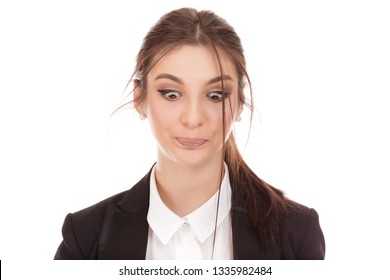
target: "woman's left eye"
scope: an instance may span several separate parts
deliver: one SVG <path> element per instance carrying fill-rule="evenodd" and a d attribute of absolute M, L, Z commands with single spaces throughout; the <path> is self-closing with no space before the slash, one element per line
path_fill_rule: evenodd
<path fill-rule="evenodd" d="M 213 91 L 215 92 L 211 92 L 207 94 L 208 98 L 212 101 L 215 102 L 219 102 L 223 100 L 223 97 L 224 95 L 226 99 L 229 95 L 229 93 L 220 91 Z"/>

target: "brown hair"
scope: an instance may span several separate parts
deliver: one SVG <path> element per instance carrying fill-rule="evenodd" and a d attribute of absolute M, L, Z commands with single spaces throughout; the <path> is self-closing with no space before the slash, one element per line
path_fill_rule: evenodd
<path fill-rule="evenodd" d="M 137 57 L 136 66 L 132 78 L 129 83 L 134 80 L 135 86 L 139 86 L 141 94 L 133 103 L 141 104 L 146 95 L 147 81 L 147 74 L 162 57 L 180 45 L 202 45 L 210 47 L 214 52 L 219 62 L 220 72 L 223 75 L 218 50 L 226 54 L 235 66 L 239 80 L 238 90 L 239 96 L 239 103 L 242 105 L 246 104 L 251 112 L 251 121 L 253 113 L 252 89 L 250 79 L 246 69 L 246 63 L 243 48 L 239 37 L 234 30 L 226 21 L 210 11 L 200 11 L 190 8 L 183 8 L 169 12 L 165 15 L 154 25 L 146 36 Z M 228 166 L 234 201 L 243 201 L 247 209 L 252 224 L 258 234 L 261 246 L 267 250 L 280 245 L 280 221 L 290 202 L 283 194 L 283 192 L 273 187 L 262 180 L 251 170 L 242 157 L 237 147 L 233 134 L 231 134 L 224 146 L 224 160 Z M 250 98 L 246 102 L 244 91 L 245 85 L 249 86 Z M 223 121 L 223 135 L 225 135 L 225 121 Z M 225 106 L 223 101 L 223 118 L 224 118 Z M 126 106 L 128 102 L 120 107 Z"/>

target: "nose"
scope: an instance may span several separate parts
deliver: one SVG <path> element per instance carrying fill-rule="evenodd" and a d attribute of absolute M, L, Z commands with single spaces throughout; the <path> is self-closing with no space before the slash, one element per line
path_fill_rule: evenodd
<path fill-rule="evenodd" d="M 200 100 L 188 100 L 183 107 L 182 116 L 182 124 L 188 128 L 194 128 L 198 127 L 202 125 L 204 121 L 204 114 L 201 102 L 198 101 Z"/>

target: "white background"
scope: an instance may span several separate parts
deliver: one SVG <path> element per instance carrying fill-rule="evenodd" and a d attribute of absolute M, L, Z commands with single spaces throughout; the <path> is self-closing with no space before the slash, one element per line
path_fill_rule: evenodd
<path fill-rule="evenodd" d="M 66 214 L 86 207 L 132 186 L 149 170 L 155 159 L 155 144 L 146 121 L 141 121 L 132 109 L 110 116 L 123 97 L 122 92 L 133 70 L 135 58 L 145 34 L 161 15 L 175 8 L 186 6 L 212 10 L 227 20 L 241 37 L 245 49 L 257 107 L 248 147 L 243 152 L 248 162 L 261 178 L 286 192 L 289 197 L 318 211 L 327 246 L 326 260 L 337 262 L 387 258 L 389 229 L 387 190 L 390 186 L 389 110 L 390 78 L 390 10 L 384 1 L 122 1 L 1 1 L 0 8 L 0 213 L 1 220 L 0 241 L 0 260 L 40 260 L 52 259 L 61 239 L 61 225 Z M 248 120 L 246 116 L 236 127 L 242 149 L 247 136 Z"/>

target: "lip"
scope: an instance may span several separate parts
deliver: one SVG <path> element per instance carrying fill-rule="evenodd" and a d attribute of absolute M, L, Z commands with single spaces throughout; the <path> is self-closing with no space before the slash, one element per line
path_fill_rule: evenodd
<path fill-rule="evenodd" d="M 176 137 L 178 138 L 176 138 L 180 145 L 186 148 L 190 149 L 194 149 L 202 147 L 207 141 L 206 139 L 196 138 Z"/>

